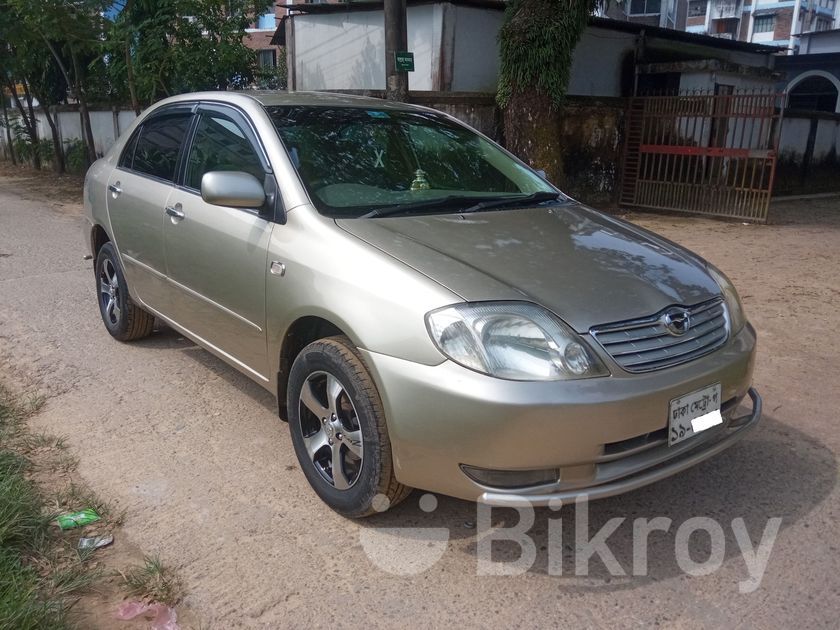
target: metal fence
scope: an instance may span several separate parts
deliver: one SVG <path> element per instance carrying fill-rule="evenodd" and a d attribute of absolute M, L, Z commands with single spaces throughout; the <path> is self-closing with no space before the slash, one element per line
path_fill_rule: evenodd
<path fill-rule="evenodd" d="M 626 126 L 620 203 L 626 206 L 707 214 L 753 221 L 766 221 L 775 172 L 781 114 L 781 95 L 774 92 L 732 92 L 727 93 L 689 92 L 634 97 L 630 100 Z"/>

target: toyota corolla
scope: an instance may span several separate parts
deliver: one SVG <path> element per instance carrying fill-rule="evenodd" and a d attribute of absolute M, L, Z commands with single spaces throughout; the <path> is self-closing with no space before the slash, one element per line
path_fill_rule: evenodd
<path fill-rule="evenodd" d="M 760 420 L 761 402 L 751 385 L 756 339 L 733 285 L 724 274 L 698 256 L 654 234 L 576 203 L 497 144 L 446 114 L 417 106 L 343 95 L 215 92 L 170 97 L 146 111 L 89 171 L 85 183 L 85 239 L 95 262 L 96 297 L 106 330 L 119 341 L 132 341 L 151 334 L 157 318 L 275 393 L 304 476 L 324 502 L 341 514 L 358 518 L 397 503 L 414 487 L 496 505 L 545 505 L 580 497 L 603 498 L 644 486 L 707 459 L 742 438 Z"/>

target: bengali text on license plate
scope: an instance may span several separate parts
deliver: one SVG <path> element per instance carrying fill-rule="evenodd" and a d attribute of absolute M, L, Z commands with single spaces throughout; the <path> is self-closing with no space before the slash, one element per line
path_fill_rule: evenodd
<path fill-rule="evenodd" d="M 671 446 L 683 441 L 700 432 L 722 423 L 722 417 L 720 412 L 721 398 L 721 384 L 715 384 L 671 400 L 669 411 L 669 420 L 668 443 Z"/>

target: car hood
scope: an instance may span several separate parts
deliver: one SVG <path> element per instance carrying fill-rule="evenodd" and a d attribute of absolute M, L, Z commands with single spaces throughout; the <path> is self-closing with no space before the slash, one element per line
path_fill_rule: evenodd
<path fill-rule="evenodd" d="M 554 206 L 459 215 L 438 215 L 336 220 L 339 227 L 428 276 L 468 301 L 499 300 L 528 300 L 548 308 L 581 333 L 592 326 L 651 315 L 670 305 L 691 305 L 721 294 L 699 257 L 656 235 L 577 204 Z"/>

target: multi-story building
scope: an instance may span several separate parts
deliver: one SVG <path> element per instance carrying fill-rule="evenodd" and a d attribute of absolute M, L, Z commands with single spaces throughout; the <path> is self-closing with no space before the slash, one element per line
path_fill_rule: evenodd
<path fill-rule="evenodd" d="M 681 0 L 610 0 L 604 12 L 605 17 L 629 21 L 640 24 L 685 30 L 679 26 L 678 8 Z"/>
<path fill-rule="evenodd" d="M 835 0 L 614 0 L 606 12 L 610 17 L 736 40 L 777 46 L 793 54 L 800 47 L 800 34 L 829 30 L 840 26 L 840 3 Z"/>
<path fill-rule="evenodd" d="M 255 16 L 250 26 L 246 31 L 247 35 L 244 42 L 249 48 L 257 51 L 258 64 L 262 68 L 271 68 L 277 65 L 279 57 L 283 52 L 279 47 L 272 45 L 271 41 L 280 19 L 286 13 L 279 3 L 272 6 L 272 11 L 260 16 Z"/>

